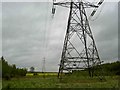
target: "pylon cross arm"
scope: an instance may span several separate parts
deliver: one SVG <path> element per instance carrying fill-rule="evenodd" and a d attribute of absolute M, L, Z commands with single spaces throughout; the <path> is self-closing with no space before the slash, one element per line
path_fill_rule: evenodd
<path fill-rule="evenodd" d="M 92 8 L 90 7 L 94 8 L 98 8 L 98 5 L 95 5 L 89 2 L 73 2 L 74 4 L 73 8 L 78 8 L 79 6 L 79 4 L 83 4 L 84 6 L 84 8 Z M 56 5 L 64 7 L 70 8 L 71 2 L 54 2 L 53 5 Z"/>

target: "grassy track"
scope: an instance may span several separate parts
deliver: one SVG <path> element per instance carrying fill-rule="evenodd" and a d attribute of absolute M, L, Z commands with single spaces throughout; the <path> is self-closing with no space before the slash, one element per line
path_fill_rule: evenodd
<path fill-rule="evenodd" d="M 40 76 L 24 76 L 26 77 L 18 78 L 14 78 L 8 81 L 4 80 L 3 81 L 2 86 L 3 84 L 3 88 L 118 88 L 118 87 L 120 88 L 119 82 L 120 78 L 119 76 L 106 76 L 106 81 L 102 82 L 97 79 L 96 77 L 92 78 L 80 76 L 81 77 L 69 77 L 69 76 L 64 78 L 60 83 L 59 79 L 55 76 L 49 76 L 44 78 Z"/>

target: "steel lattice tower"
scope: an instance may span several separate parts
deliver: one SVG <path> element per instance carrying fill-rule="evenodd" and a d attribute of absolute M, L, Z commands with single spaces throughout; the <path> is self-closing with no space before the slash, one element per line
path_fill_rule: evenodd
<path fill-rule="evenodd" d="M 89 72 L 89 76 L 98 75 L 99 77 L 101 73 L 95 72 L 95 68 L 94 68 L 96 65 L 98 69 L 101 63 L 97 48 L 95 42 L 94 38 L 93 37 L 89 23 L 86 12 L 86 8 L 98 8 L 98 6 L 96 5 L 94 5 L 88 2 L 84 2 L 83 0 L 72 0 L 69 2 L 61 2 L 53 3 L 54 6 L 53 7 L 52 13 L 54 14 L 55 12 L 55 5 L 57 5 L 70 8 L 70 10 L 69 15 L 67 28 L 64 43 L 62 53 L 60 64 L 58 75 L 59 78 L 61 78 L 63 74 L 64 71 L 72 72 L 70 71 L 75 70 L 82 70 L 87 68 Z M 93 11 L 92 15 L 96 12 L 94 11 Z M 98 2 L 101 3 L 103 2 Z"/>

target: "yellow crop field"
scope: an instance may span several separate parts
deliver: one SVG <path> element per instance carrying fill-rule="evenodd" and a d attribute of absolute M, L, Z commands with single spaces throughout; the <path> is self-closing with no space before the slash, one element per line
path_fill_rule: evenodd
<path fill-rule="evenodd" d="M 38 77 L 39 76 L 44 76 L 42 75 L 49 76 L 57 76 L 59 74 L 57 73 L 51 73 L 45 72 L 47 73 L 36 73 Z M 34 73 L 27 73 L 26 76 L 34 76 Z"/>

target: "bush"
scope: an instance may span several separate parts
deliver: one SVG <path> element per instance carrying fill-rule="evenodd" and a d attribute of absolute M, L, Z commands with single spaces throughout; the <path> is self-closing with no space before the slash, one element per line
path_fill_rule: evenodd
<path fill-rule="evenodd" d="M 12 77 L 8 74 L 5 74 L 3 78 L 5 78 L 5 80 L 10 80 L 11 78 Z"/>
<path fill-rule="evenodd" d="M 39 74 L 35 73 L 33 75 L 35 76 Z"/>

